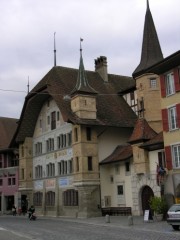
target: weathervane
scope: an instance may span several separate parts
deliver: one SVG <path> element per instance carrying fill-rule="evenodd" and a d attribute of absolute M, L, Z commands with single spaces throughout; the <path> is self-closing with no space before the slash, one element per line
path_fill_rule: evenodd
<path fill-rule="evenodd" d="M 56 47 L 55 36 L 56 32 L 54 32 L 54 66 L 56 66 Z"/>

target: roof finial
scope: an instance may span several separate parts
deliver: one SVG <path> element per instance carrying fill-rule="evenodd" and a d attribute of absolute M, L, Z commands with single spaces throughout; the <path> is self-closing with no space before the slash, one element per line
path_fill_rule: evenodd
<path fill-rule="evenodd" d="M 56 32 L 54 32 L 54 66 L 56 66 L 56 47 L 55 36 Z"/>
<path fill-rule="evenodd" d="M 147 0 L 147 10 L 149 10 L 149 0 Z"/>
<path fill-rule="evenodd" d="M 82 44 L 81 43 L 83 40 L 84 39 L 80 38 L 80 54 L 82 54 Z"/>
<path fill-rule="evenodd" d="M 28 80 L 27 89 L 27 93 L 29 93 L 29 77 L 28 75 Z"/>

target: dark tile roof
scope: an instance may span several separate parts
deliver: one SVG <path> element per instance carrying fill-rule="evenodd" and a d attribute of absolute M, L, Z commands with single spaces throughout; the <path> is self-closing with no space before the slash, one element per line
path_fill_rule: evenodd
<path fill-rule="evenodd" d="M 19 120 L 12 118 L 0 117 L 0 151 L 3 150 L 4 150 L 8 149 L 12 139 L 17 127 L 17 121 Z"/>
<path fill-rule="evenodd" d="M 151 12 L 149 8 L 149 4 L 147 4 L 147 8 L 145 18 L 144 29 L 142 47 L 141 58 L 140 63 L 137 67 L 133 73 L 133 76 L 134 78 L 144 73 L 144 70 L 163 59 L 163 55 L 161 49 L 158 37 L 154 23 Z"/>
<path fill-rule="evenodd" d="M 164 73 L 170 70 L 171 70 L 176 67 L 179 66 L 180 62 L 180 50 L 176 52 L 165 58 L 159 62 L 153 65 L 145 71 L 148 72 L 152 72 L 156 74 L 160 74 L 159 75 Z"/>
<path fill-rule="evenodd" d="M 150 151 L 161 149 L 165 148 L 164 147 L 164 145 L 163 132 L 161 132 L 154 137 L 145 143 L 140 146 L 141 148 L 146 149 Z"/>
<path fill-rule="evenodd" d="M 121 145 L 117 146 L 115 150 L 113 151 L 111 155 L 110 155 L 106 158 L 100 162 L 100 165 L 115 163 L 121 161 L 123 161 L 129 159 L 133 156 L 132 148 L 131 145 L 127 144 L 128 145 Z"/>
<path fill-rule="evenodd" d="M 137 118 L 135 114 L 129 106 L 122 96 L 118 96 L 118 92 L 125 88 L 128 88 L 129 84 L 134 86 L 134 81 L 132 78 L 110 74 L 108 76 L 109 82 L 107 83 L 103 81 L 103 80 L 97 72 L 90 71 L 86 71 L 86 75 L 90 86 L 98 93 L 96 97 L 97 99 L 97 120 L 92 120 L 80 119 L 71 111 L 70 102 L 67 97 L 65 101 L 64 97 L 69 96 L 76 85 L 77 78 L 78 74 L 78 69 L 69 68 L 65 67 L 53 67 L 37 85 L 31 91 L 26 98 L 21 115 L 17 133 L 16 134 L 16 140 L 19 142 L 24 141 L 24 137 L 32 137 L 34 130 L 35 124 L 39 113 L 44 102 L 50 97 L 54 99 L 60 110 L 62 114 L 64 121 L 69 122 L 76 124 L 99 125 L 121 127 L 134 127 L 135 122 Z"/>
<path fill-rule="evenodd" d="M 128 142 L 132 144 L 135 143 L 139 142 L 143 142 L 147 141 L 151 139 L 157 135 L 157 133 L 152 129 L 144 118 L 140 118 L 142 119 L 138 119 L 136 123 L 132 134 Z"/>

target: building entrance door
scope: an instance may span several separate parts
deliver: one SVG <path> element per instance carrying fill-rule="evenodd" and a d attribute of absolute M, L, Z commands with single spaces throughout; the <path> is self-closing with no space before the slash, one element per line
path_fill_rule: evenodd
<path fill-rule="evenodd" d="M 142 201 L 142 206 L 143 214 L 145 210 L 150 210 L 150 207 L 149 202 L 150 198 L 154 196 L 153 190 L 148 186 L 145 186 L 142 191 L 141 199 Z"/>

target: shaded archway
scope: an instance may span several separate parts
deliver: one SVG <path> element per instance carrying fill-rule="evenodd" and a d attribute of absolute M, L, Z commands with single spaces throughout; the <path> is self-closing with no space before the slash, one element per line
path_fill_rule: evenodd
<path fill-rule="evenodd" d="M 148 186 L 145 186 L 142 190 L 141 198 L 142 204 L 142 206 L 143 214 L 145 210 L 150 210 L 150 207 L 149 202 L 150 198 L 154 196 L 153 190 Z"/>

